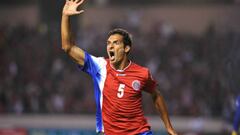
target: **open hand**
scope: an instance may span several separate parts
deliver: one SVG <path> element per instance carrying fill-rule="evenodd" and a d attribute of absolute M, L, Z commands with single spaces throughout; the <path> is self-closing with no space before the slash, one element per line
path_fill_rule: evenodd
<path fill-rule="evenodd" d="M 63 15 L 68 15 L 68 16 L 80 14 L 85 11 L 83 10 L 78 11 L 77 8 L 85 1 L 83 0 L 66 0 L 66 2 L 64 6 L 63 11 L 62 10 Z"/>

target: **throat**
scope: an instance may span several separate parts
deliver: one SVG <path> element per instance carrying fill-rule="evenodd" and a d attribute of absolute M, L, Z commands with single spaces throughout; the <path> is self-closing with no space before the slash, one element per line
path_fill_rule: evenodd
<path fill-rule="evenodd" d="M 123 70 L 127 68 L 130 64 L 130 60 L 126 59 L 127 60 L 124 60 L 120 62 L 112 63 L 110 62 L 111 67 L 112 67 L 116 70 Z"/>

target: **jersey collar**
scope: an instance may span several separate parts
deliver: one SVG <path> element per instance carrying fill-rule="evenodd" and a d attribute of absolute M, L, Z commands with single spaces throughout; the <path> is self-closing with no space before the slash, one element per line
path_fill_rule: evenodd
<path fill-rule="evenodd" d="M 124 69 L 120 70 L 115 69 L 110 63 L 109 61 L 109 63 L 110 67 L 114 70 L 118 72 L 123 72 L 129 68 L 131 66 L 132 62 L 133 61 L 129 60 L 130 61 L 128 65 L 128 67 L 127 65 Z"/>

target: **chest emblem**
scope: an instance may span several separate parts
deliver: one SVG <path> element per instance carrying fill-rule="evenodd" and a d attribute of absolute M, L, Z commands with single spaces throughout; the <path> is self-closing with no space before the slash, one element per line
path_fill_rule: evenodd
<path fill-rule="evenodd" d="M 140 90 L 140 81 L 138 80 L 134 80 L 132 83 L 132 85 L 133 89 L 137 91 Z"/>

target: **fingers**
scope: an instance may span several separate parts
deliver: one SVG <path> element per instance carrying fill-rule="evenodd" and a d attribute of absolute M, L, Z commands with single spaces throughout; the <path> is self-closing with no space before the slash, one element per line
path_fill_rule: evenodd
<path fill-rule="evenodd" d="M 83 0 L 66 0 L 66 2 L 73 2 L 79 4 L 81 4 L 85 1 Z"/>
<path fill-rule="evenodd" d="M 79 5 L 83 3 L 85 1 L 83 0 L 75 0 L 75 2 Z"/>
<path fill-rule="evenodd" d="M 75 3 L 78 5 L 80 5 L 85 1 L 83 0 L 66 0 L 66 3 L 70 2 Z"/>
<path fill-rule="evenodd" d="M 66 0 L 66 2 L 74 2 L 77 3 L 75 2 L 80 0 L 78 0 Z"/>
<path fill-rule="evenodd" d="M 84 12 L 84 10 L 81 10 L 76 12 L 78 14 L 80 14 Z"/>
<path fill-rule="evenodd" d="M 66 0 L 66 4 L 67 4 L 72 1 L 70 0 Z"/>

